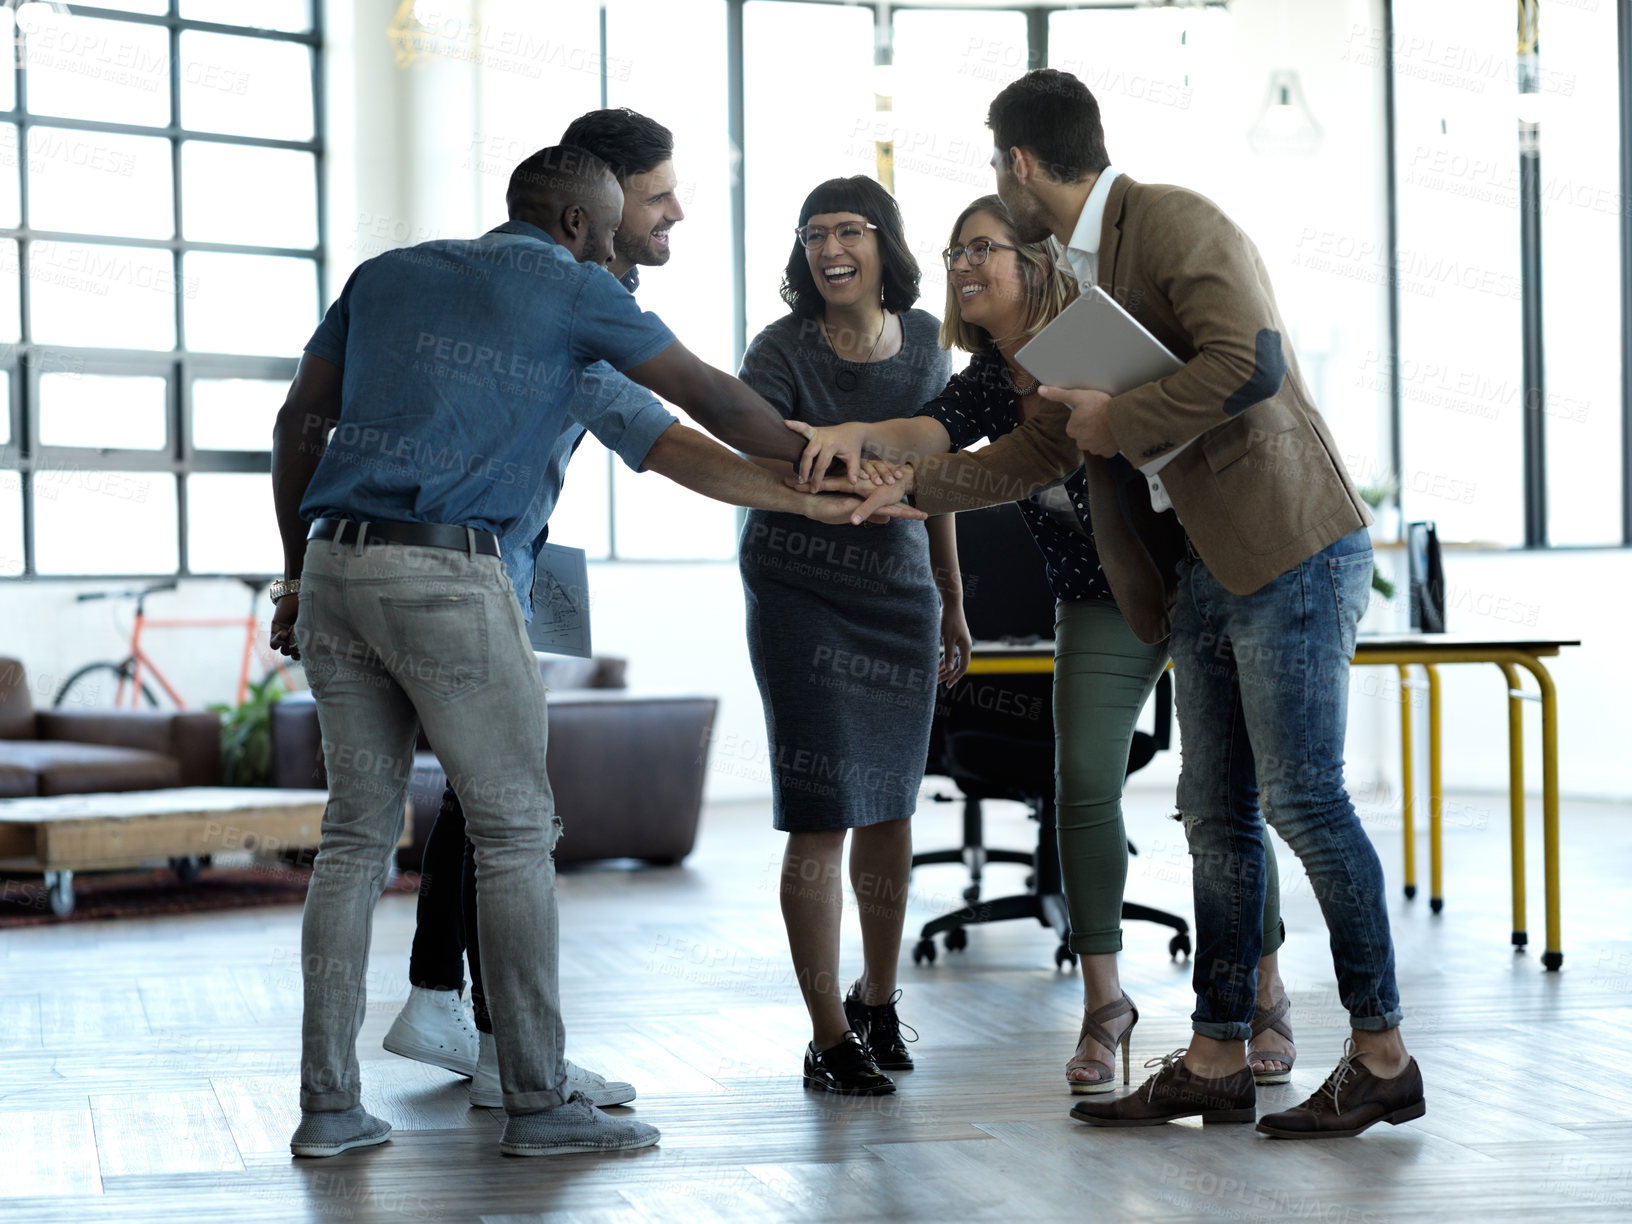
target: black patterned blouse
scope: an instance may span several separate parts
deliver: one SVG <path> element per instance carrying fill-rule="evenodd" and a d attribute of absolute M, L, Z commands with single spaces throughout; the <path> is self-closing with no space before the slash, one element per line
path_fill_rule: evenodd
<path fill-rule="evenodd" d="M 1093 539 L 1084 471 L 1080 469 L 1017 504 L 1044 558 L 1047 580 L 1058 600 L 1113 599 Z M 994 440 L 1019 426 L 1019 402 L 1000 354 L 977 353 L 964 370 L 954 375 L 940 395 L 926 404 L 917 415 L 931 415 L 948 431 L 953 449 L 961 450 L 983 439 Z"/>

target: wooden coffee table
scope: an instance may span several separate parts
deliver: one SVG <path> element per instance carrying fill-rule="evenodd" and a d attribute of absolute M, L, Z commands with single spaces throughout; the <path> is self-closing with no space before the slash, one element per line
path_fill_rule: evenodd
<path fill-rule="evenodd" d="M 0 869 L 43 871 L 53 912 L 64 917 L 74 907 L 73 878 L 74 871 L 128 869 L 154 859 L 168 859 L 182 879 L 192 879 L 201 856 L 236 851 L 271 853 L 318 846 L 327 790 L 303 789 L 202 787 L 114 793 L 0 799 Z M 399 845 L 411 844 L 411 832 L 406 815 Z"/>

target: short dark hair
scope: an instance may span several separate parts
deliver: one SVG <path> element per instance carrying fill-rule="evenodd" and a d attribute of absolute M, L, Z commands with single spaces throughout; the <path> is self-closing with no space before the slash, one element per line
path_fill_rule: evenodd
<path fill-rule="evenodd" d="M 1074 183 L 1109 166 L 1098 103 L 1087 87 L 1072 74 L 1049 68 L 1031 71 L 1002 90 L 989 106 L 987 121 L 999 154 L 1006 162 L 1010 148 L 1018 147 L 1032 150 L 1055 180 Z"/>
<path fill-rule="evenodd" d="M 648 117 L 628 108 L 611 108 L 588 112 L 572 122 L 562 136 L 562 143 L 583 147 L 596 154 L 610 166 L 621 186 L 631 175 L 647 173 L 673 157 L 674 143 L 671 131 Z"/>
<path fill-rule="evenodd" d="M 592 198 L 599 194 L 601 181 L 612 172 L 608 164 L 595 154 L 581 147 L 564 144 L 539 150 L 522 161 L 513 172 L 506 191 L 507 210 L 511 219 L 528 219 L 547 215 L 555 208 Z"/>
<path fill-rule="evenodd" d="M 883 270 L 883 307 L 895 314 L 911 308 L 919 298 L 921 268 L 906 243 L 900 210 L 894 198 L 875 180 L 864 175 L 826 180 L 809 194 L 801 207 L 797 225 L 802 228 L 814 214 L 855 213 L 876 225 Z M 797 317 L 808 319 L 822 315 L 824 302 L 809 266 L 804 247 L 796 237 L 783 277 L 779 294 Z"/>

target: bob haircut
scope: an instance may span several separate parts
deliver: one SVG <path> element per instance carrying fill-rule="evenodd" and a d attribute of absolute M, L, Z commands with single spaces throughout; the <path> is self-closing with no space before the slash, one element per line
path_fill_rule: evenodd
<path fill-rule="evenodd" d="M 1016 255 L 1026 290 L 1026 310 L 1021 329 L 1015 337 L 994 337 L 984 328 L 963 321 L 954 279 L 948 274 L 945 309 L 938 342 L 943 349 L 955 348 L 972 353 L 995 352 L 1000 342 L 1018 338 L 1030 340 L 1050 322 L 1077 296 L 1077 281 L 1064 270 L 1065 252 L 1057 240 L 1051 236 L 1038 243 L 1017 244 Z M 1007 232 L 988 236 L 1016 242 L 1012 216 L 1000 198 L 994 194 L 977 198 L 960 213 L 952 228 L 948 247 L 955 245 L 966 220 L 983 211 L 996 217 Z"/>
<path fill-rule="evenodd" d="M 920 295 L 921 268 L 906 244 L 900 210 L 894 198 L 875 180 L 866 176 L 831 179 L 817 186 L 806 198 L 799 213 L 798 226 L 803 227 L 813 215 L 851 212 L 875 224 L 882 264 L 882 303 L 885 310 L 899 314 L 913 307 Z M 811 271 L 804 246 L 796 239 L 784 272 L 779 294 L 798 319 L 815 319 L 823 313 L 825 303 Z"/>

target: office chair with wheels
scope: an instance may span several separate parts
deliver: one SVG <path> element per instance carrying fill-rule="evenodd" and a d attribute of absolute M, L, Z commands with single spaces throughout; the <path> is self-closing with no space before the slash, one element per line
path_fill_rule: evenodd
<path fill-rule="evenodd" d="M 913 954 L 915 964 L 935 961 L 935 935 L 942 934 L 948 952 L 967 947 L 966 926 L 1029 917 L 1057 932 L 1056 966 L 1075 965 L 1077 958 L 1068 945 L 1070 927 L 1062 889 L 1055 824 L 1055 761 L 1051 671 L 1036 672 L 968 675 L 947 691 L 937 709 L 926 773 L 949 777 L 959 789 L 963 806 L 963 844 L 958 848 L 913 855 L 913 867 L 961 861 L 968 864 L 971 884 L 964 890 L 965 907 L 925 923 Z M 959 513 L 957 526 L 960 560 L 966 574 L 965 613 L 975 640 L 1019 645 L 1045 643 L 1052 638 L 1054 601 L 1025 522 L 1013 506 Z M 1037 848 L 1026 853 L 985 847 L 980 803 L 990 798 L 1025 802 L 1039 823 Z M 1171 742 L 1172 692 L 1170 677 L 1164 673 L 1156 689 L 1154 730 L 1135 732 L 1126 773 L 1142 768 Z M 983 866 L 995 861 L 1030 865 L 1027 893 L 981 902 Z M 1175 931 L 1168 948 L 1175 959 L 1192 951 L 1188 922 L 1176 915 L 1124 900 L 1122 918 L 1168 925 Z M 935 793 L 935 801 L 954 802 L 954 797 Z"/>

